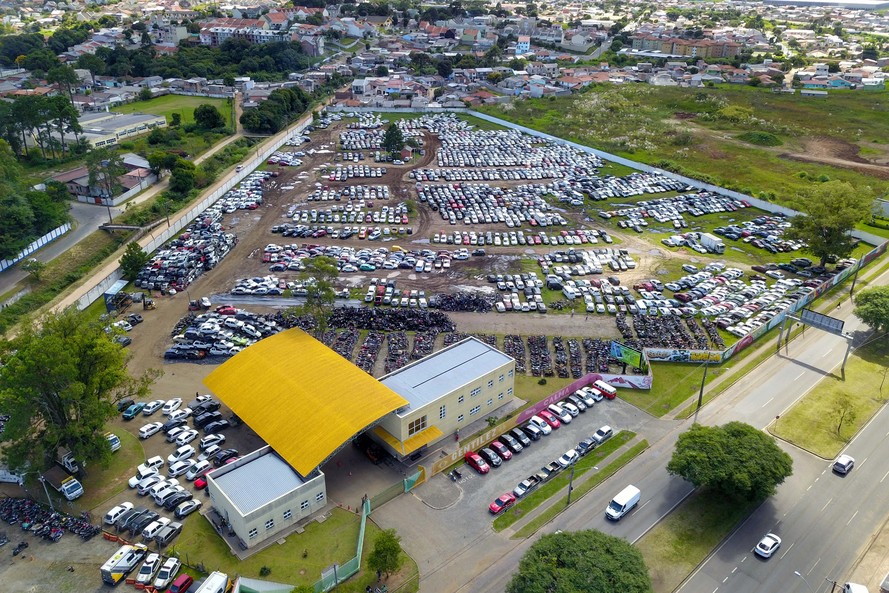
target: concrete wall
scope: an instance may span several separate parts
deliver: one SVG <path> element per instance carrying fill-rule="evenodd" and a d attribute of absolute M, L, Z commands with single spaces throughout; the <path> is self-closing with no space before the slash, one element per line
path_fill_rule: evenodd
<path fill-rule="evenodd" d="M 55 240 L 67 232 L 71 229 L 71 223 L 65 223 L 32 242 L 15 257 L 12 259 L 6 259 L 0 260 L 0 272 L 6 270 L 47 244 Z"/>

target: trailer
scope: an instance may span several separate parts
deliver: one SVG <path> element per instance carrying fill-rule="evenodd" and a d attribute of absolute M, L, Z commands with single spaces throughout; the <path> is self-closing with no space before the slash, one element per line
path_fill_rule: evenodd
<path fill-rule="evenodd" d="M 701 233 L 699 241 L 702 246 L 709 252 L 719 254 L 723 254 L 725 250 L 725 246 L 722 240 L 716 236 L 710 233 Z"/>
<path fill-rule="evenodd" d="M 42 474 L 43 479 L 69 501 L 73 501 L 84 494 L 84 489 L 78 480 L 74 477 L 70 475 L 60 466 L 54 466 Z"/>

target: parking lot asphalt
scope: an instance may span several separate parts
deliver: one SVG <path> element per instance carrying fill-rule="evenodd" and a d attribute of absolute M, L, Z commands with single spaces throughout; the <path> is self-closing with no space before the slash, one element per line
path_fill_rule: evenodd
<path fill-rule="evenodd" d="M 541 439 L 486 475 L 480 475 L 464 464 L 457 467 L 463 477 L 455 483 L 445 474 L 439 474 L 412 491 L 410 496 L 399 498 L 397 502 L 373 509 L 372 517 L 382 528 L 395 528 L 406 542 L 423 575 L 428 575 L 445 566 L 466 547 L 486 538 L 506 542 L 508 533 L 494 533 L 488 506 L 498 495 L 512 491 L 517 483 L 557 458 L 606 423 L 617 433 L 623 430 L 630 430 L 649 440 L 656 440 L 668 430 L 669 423 L 654 418 L 627 403 L 618 399 L 602 402 Z M 586 496 L 599 496 L 596 489 Z"/>

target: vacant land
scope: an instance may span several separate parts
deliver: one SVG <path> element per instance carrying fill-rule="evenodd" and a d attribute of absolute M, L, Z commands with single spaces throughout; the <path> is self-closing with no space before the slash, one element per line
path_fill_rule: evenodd
<path fill-rule="evenodd" d="M 231 102 L 225 99 L 215 99 L 204 97 L 177 95 L 167 95 L 144 101 L 139 101 L 113 108 L 113 111 L 124 113 L 145 113 L 165 116 L 169 124 L 173 113 L 180 113 L 183 125 L 194 121 L 194 109 L 203 104 L 208 104 L 216 107 L 222 115 L 224 120 L 230 125 L 231 119 Z"/>
<path fill-rule="evenodd" d="M 643 162 L 781 203 L 791 202 L 800 191 L 827 179 L 842 179 L 858 187 L 871 186 L 879 196 L 889 190 L 889 104 L 885 93 L 833 92 L 825 99 L 804 98 L 798 95 L 775 94 L 763 89 L 728 87 L 686 89 L 631 85 L 625 86 L 601 85 L 577 96 L 524 101 L 481 109 L 486 113 Z"/>

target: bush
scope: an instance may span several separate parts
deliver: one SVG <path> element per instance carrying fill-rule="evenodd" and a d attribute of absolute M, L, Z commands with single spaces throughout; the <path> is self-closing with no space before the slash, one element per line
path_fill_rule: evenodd
<path fill-rule="evenodd" d="M 738 139 L 751 144 L 762 146 L 778 146 L 784 143 L 777 136 L 769 132 L 757 131 L 751 131 L 737 136 Z"/>
<path fill-rule="evenodd" d="M 270 568 L 266 566 L 262 566 L 260 569 L 259 574 L 261 577 L 265 577 L 269 575 L 272 572 Z"/>

